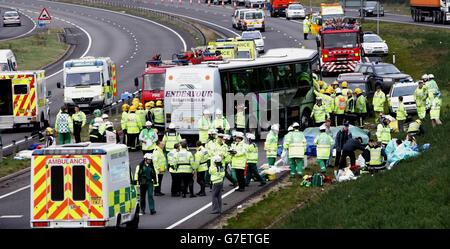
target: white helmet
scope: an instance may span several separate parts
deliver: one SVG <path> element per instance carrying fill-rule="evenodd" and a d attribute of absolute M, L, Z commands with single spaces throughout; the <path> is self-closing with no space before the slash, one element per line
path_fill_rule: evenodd
<path fill-rule="evenodd" d="M 274 124 L 271 126 L 271 130 L 278 132 L 279 130 L 279 124 Z"/>
<path fill-rule="evenodd" d="M 99 123 L 94 123 L 93 125 L 93 129 L 98 129 L 100 125 Z"/>
<path fill-rule="evenodd" d="M 223 138 L 226 140 L 230 140 L 231 138 L 232 137 L 228 134 L 223 134 Z"/>
<path fill-rule="evenodd" d="M 255 140 L 255 135 L 251 133 L 247 133 L 246 136 L 248 139 Z"/>
<path fill-rule="evenodd" d="M 102 119 L 108 119 L 110 117 L 106 114 L 103 114 L 102 117 Z"/>
<path fill-rule="evenodd" d="M 429 75 L 425 74 L 423 75 L 422 75 L 421 79 L 424 80 L 428 80 L 429 79 Z"/>
<path fill-rule="evenodd" d="M 434 79 L 434 75 L 432 74 L 428 74 L 428 79 Z"/>
<path fill-rule="evenodd" d="M 221 162 L 222 160 L 221 156 L 217 155 L 216 157 L 215 155 L 214 162 Z"/>
<path fill-rule="evenodd" d="M 145 125 L 148 126 L 152 126 L 152 122 L 150 121 L 146 121 Z"/>
<path fill-rule="evenodd" d="M 340 88 L 336 88 L 335 91 L 336 94 L 342 94 L 342 90 Z"/>
<path fill-rule="evenodd" d="M 171 129 L 175 129 L 176 127 L 174 123 L 170 123 L 168 128 Z"/>
<path fill-rule="evenodd" d="M 297 126 L 297 128 L 301 126 L 300 125 L 298 122 L 294 122 L 292 125 L 292 128 L 296 128 Z"/>
<path fill-rule="evenodd" d="M 222 115 L 222 110 L 220 109 L 216 109 L 216 115 Z"/>
<path fill-rule="evenodd" d="M 235 132 L 235 136 L 238 137 L 242 138 L 243 140 L 244 136 L 244 133 L 242 132 Z"/>
<path fill-rule="evenodd" d="M 325 124 L 322 124 L 319 129 L 321 130 L 319 131 L 325 131 L 327 128 Z"/>
<path fill-rule="evenodd" d="M 208 134 L 212 135 L 216 135 L 217 134 L 217 130 L 215 129 L 209 129 Z"/>
<path fill-rule="evenodd" d="M 144 159 L 153 159 L 153 154 L 151 153 L 147 153 L 144 155 Z"/>
<path fill-rule="evenodd" d="M 206 109 L 203 111 L 203 115 L 210 115 L 210 113 L 208 109 Z"/>
<path fill-rule="evenodd" d="M 106 125 L 106 128 L 113 128 L 114 127 L 112 122 L 108 122 Z"/>
<path fill-rule="evenodd" d="M 315 80 L 319 80 L 319 76 L 315 73 L 311 74 L 313 75 L 313 79 Z"/>
<path fill-rule="evenodd" d="M 288 127 L 288 131 L 293 131 L 293 129 L 292 125 Z"/>

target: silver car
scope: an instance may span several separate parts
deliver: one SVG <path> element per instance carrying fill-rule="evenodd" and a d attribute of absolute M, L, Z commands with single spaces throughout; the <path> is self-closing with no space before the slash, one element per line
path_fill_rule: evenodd
<path fill-rule="evenodd" d="M 21 21 L 19 13 L 16 11 L 5 11 L 3 15 L 3 26 L 12 25 L 22 26 L 21 25 Z"/>

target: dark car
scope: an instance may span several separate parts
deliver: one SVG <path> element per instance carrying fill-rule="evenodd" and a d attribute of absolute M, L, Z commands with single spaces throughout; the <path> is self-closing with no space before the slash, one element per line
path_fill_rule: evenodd
<path fill-rule="evenodd" d="M 372 110 L 371 105 L 373 96 L 376 89 L 374 87 L 371 83 L 369 79 L 370 77 L 369 75 L 365 75 L 361 73 L 343 73 L 338 75 L 337 82 L 340 84 L 345 81 L 348 83 L 348 88 L 352 90 L 354 92 L 356 88 L 360 88 L 367 99 L 367 110 Z"/>
<path fill-rule="evenodd" d="M 366 2 L 363 8 L 359 10 L 360 17 L 361 16 L 366 16 L 364 17 L 371 16 L 377 16 L 378 14 L 378 10 L 380 16 L 384 16 L 384 8 L 382 4 L 381 3 L 379 7 L 378 5 L 378 1 L 366 1 Z M 361 13 L 362 11 L 362 15 Z"/>
<path fill-rule="evenodd" d="M 413 80 L 411 76 L 403 73 L 397 68 L 393 65 L 388 63 L 376 62 L 372 62 L 368 63 L 362 63 L 358 64 L 355 68 L 355 72 L 363 74 L 368 76 L 368 79 L 373 89 L 375 89 L 376 83 L 380 83 L 382 87 L 383 92 L 388 93 L 391 87 L 394 83 L 401 82 L 412 82 Z"/>

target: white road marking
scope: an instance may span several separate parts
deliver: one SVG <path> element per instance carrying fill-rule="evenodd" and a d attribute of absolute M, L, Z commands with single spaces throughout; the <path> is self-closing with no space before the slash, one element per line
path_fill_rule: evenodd
<path fill-rule="evenodd" d="M 187 216 L 173 224 L 166 228 L 167 229 L 172 229 L 177 226 L 188 220 L 201 212 L 211 206 L 212 206 L 212 202 L 209 202 L 209 203 L 205 205 L 196 211 Z M 222 194 L 222 199 L 226 197 L 237 190 L 239 188 L 237 187 L 232 189 L 223 195 Z"/>
<path fill-rule="evenodd" d="M 30 187 L 30 185 L 26 185 L 28 186 L 23 187 L 9 193 L 5 194 L 1 196 L 0 195 L 0 200 L 5 198 L 9 196 L 24 190 Z"/>
<path fill-rule="evenodd" d="M 0 219 L 11 218 L 21 218 L 24 216 L 22 215 L 2 215 L 1 217 L 0 215 Z"/>

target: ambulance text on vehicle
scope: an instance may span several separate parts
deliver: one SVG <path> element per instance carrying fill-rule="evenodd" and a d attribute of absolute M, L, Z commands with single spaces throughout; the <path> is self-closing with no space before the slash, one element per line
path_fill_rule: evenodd
<path fill-rule="evenodd" d="M 40 128 L 47 127 L 49 122 L 49 109 L 46 86 L 45 71 L 41 70 L 37 71 L 20 71 L 0 72 L 0 129 L 9 129 L 24 125 L 30 125 L 38 129 Z"/>
<path fill-rule="evenodd" d="M 114 102 L 114 98 L 117 94 L 116 69 L 115 63 L 108 57 L 101 57 L 97 58 L 93 57 L 83 57 L 83 58 L 66 61 L 64 63 L 63 75 L 64 79 L 64 103 L 69 106 L 79 105 L 82 108 L 101 108 Z M 57 87 L 61 87 L 59 83 Z"/>
<path fill-rule="evenodd" d="M 270 49 L 265 55 L 252 59 L 237 59 L 214 63 L 171 68 L 167 69 L 166 74 L 165 103 L 166 124 L 174 123 L 181 134 L 191 135 L 198 134 L 198 122 L 204 109 L 208 109 L 213 114 L 217 108 L 223 110 L 223 115 L 227 115 L 229 108 L 233 114 L 237 103 L 225 103 L 228 94 L 235 95 L 240 93 L 253 98 L 246 100 L 247 111 L 246 120 L 256 120 L 257 126 L 255 132 L 264 137 L 266 132 L 270 125 L 267 121 L 262 123 L 259 116 L 268 111 L 268 104 L 275 95 L 279 96 L 278 110 L 281 129 L 285 129 L 294 122 L 301 122 L 304 127 L 311 124 L 310 115 L 315 99 L 312 81 L 312 73 L 318 69 L 318 55 L 316 50 L 293 48 Z M 227 116 L 230 125 L 234 124 L 234 114 Z"/>
<path fill-rule="evenodd" d="M 213 42 L 208 42 L 208 47 L 211 52 L 218 50 L 222 53 L 223 58 L 231 59 L 240 58 L 256 58 L 258 54 L 255 43 L 253 39 L 233 38 L 229 38 L 225 39 L 219 39 Z M 235 49 L 230 48 L 235 46 Z"/>
<path fill-rule="evenodd" d="M 137 228 L 139 221 L 139 206 L 136 186 L 132 184 L 129 162 L 128 149 L 124 144 L 103 144 L 79 143 L 53 146 L 43 149 L 35 150 L 32 155 L 31 164 L 31 193 L 30 224 L 32 228 L 68 228 L 91 227 L 107 227 L 125 224 L 129 227 Z"/>

